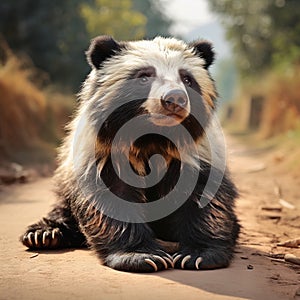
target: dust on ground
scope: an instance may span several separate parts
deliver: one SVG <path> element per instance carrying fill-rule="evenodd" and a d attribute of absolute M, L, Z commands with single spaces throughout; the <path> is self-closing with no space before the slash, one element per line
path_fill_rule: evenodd
<path fill-rule="evenodd" d="M 0 299 L 122 299 L 272 299 L 299 299 L 295 295 L 300 286 L 300 265 L 285 263 L 282 257 L 286 252 L 300 256 L 300 248 L 289 248 L 277 246 L 280 242 L 299 237 L 300 233 L 300 178 L 284 172 L 277 167 L 275 154 L 254 149 L 248 150 L 234 138 L 229 138 L 230 159 L 229 164 L 234 179 L 240 191 L 240 197 L 237 202 L 237 212 L 243 228 L 233 262 L 229 268 L 209 271 L 195 271 L 171 270 L 150 274 L 135 274 L 116 271 L 101 265 L 98 259 L 92 251 L 81 249 L 30 252 L 26 250 L 18 240 L 26 226 L 34 222 L 47 213 L 55 198 L 51 190 L 51 179 L 47 178 L 23 185 L 3 186 L 0 195 L 0 243 L 1 247 L 0 260 Z M 289 208 L 279 203 L 280 198 L 291 204 Z"/>

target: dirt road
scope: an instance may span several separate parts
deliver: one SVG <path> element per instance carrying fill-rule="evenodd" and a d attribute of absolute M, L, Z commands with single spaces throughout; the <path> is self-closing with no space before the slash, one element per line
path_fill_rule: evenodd
<path fill-rule="evenodd" d="M 260 207 L 278 204 L 274 191 L 274 178 L 283 185 L 290 185 L 285 176 L 280 177 L 268 164 L 268 158 L 263 153 L 247 151 L 237 141 L 231 141 L 230 165 L 235 179 L 241 192 L 241 196 L 237 203 L 237 211 L 243 227 L 239 245 L 236 250 L 236 256 L 231 266 L 226 269 L 207 271 L 190 271 L 170 270 L 153 274 L 132 274 L 115 271 L 101 265 L 94 254 L 87 250 L 75 250 L 43 252 L 28 252 L 18 241 L 19 236 L 27 225 L 35 221 L 48 211 L 55 198 L 51 191 L 51 179 L 42 179 L 30 184 L 3 187 L 0 196 L 0 245 L 1 249 L 0 260 L 0 299 L 132 299 L 264 299 L 292 299 L 300 285 L 300 268 L 278 261 L 271 260 L 266 254 L 270 252 L 277 253 L 291 252 L 300 256 L 300 249 L 289 249 L 276 247 L 277 242 L 298 236 L 300 229 L 299 206 L 300 195 L 298 182 L 294 189 L 288 189 L 287 195 L 296 207 L 292 210 L 284 208 L 275 212 L 266 212 Z"/>

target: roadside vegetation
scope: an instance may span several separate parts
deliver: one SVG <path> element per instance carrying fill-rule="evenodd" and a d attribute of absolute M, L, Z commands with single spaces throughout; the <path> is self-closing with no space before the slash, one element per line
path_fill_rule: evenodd
<path fill-rule="evenodd" d="M 288 159 L 288 166 L 297 165 L 299 170 L 300 144 L 300 89 L 300 2 L 296 0 L 257 0 L 249 1 L 227 0 L 212 0 L 210 3 L 211 9 L 219 15 L 226 29 L 228 39 L 231 43 L 234 55 L 231 62 L 235 67 L 238 74 L 237 87 L 227 108 L 224 113 L 224 122 L 230 132 L 234 133 L 241 137 L 250 145 L 272 147 L 283 152 Z M 224 77 L 229 76 L 224 72 L 220 74 Z"/>
<path fill-rule="evenodd" d="M 42 1 L 28 0 L 20 1 L 16 0 L 3 0 L 0 4 L 0 174 L 1 166 L 13 163 L 18 165 L 55 164 L 55 150 L 64 134 L 64 126 L 69 120 L 76 103 L 76 94 L 90 69 L 85 58 L 85 52 L 92 38 L 100 34 L 109 34 L 120 40 L 151 38 L 158 34 L 165 36 L 169 35 L 169 31 L 172 21 L 162 13 L 161 2 L 149 0 L 140 1 L 130 0 L 123 1 L 91 0 Z"/>

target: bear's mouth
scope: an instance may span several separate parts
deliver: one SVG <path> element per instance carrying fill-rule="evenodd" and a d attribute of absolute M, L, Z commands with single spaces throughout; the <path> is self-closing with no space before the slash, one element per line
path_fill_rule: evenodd
<path fill-rule="evenodd" d="M 188 114 L 180 114 L 174 113 L 160 114 L 154 113 L 150 115 L 150 121 L 154 124 L 158 126 L 165 126 L 170 127 L 178 125 L 184 121 L 186 119 L 187 115 Z"/>
<path fill-rule="evenodd" d="M 169 114 L 165 114 L 165 116 L 170 117 L 177 119 L 182 119 L 182 120 L 186 117 L 180 114 L 174 113 L 167 113 Z"/>

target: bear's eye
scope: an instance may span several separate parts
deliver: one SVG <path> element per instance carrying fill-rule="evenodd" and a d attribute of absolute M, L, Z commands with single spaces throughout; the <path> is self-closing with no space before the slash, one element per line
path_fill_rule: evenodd
<path fill-rule="evenodd" d="M 146 84 L 153 80 L 153 79 L 156 75 L 156 71 L 155 71 L 154 67 L 149 66 L 149 67 L 142 68 L 136 71 L 134 78 L 138 79 L 139 83 L 142 84 Z"/>
<path fill-rule="evenodd" d="M 149 77 L 152 77 L 146 74 L 141 74 L 143 75 L 139 76 L 139 79 L 141 83 L 147 83 L 149 81 Z"/>
<path fill-rule="evenodd" d="M 188 85 L 190 88 L 192 85 L 192 80 L 190 76 L 186 75 L 185 75 L 182 80 L 184 84 Z"/>

